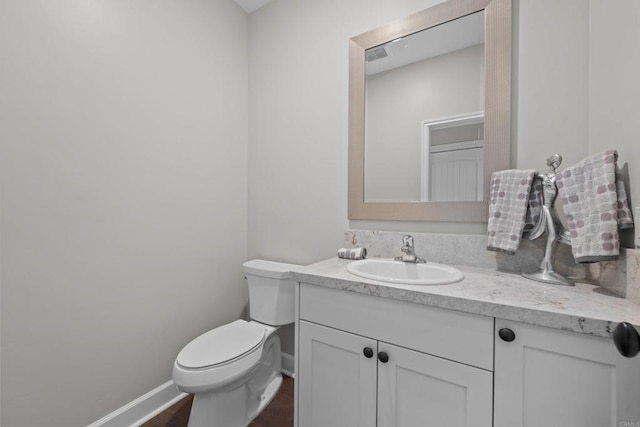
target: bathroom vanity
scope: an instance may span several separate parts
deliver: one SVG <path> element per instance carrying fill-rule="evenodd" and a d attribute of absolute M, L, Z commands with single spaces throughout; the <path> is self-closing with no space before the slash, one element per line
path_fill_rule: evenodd
<path fill-rule="evenodd" d="M 611 332 L 618 322 L 627 321 L 637 328 L 640 323 L 640 306 L 610 295 L 597 286 L 582 284 L 569 288 L 532 282 L 517 275 L 476 268 L 460 267 L 465 277 L 462 281 L 446 285 L 424 286 L 394 284 L 361 278 L 346 271 L 349 261 L 335 258 L 311 265 L 291 274 L 298 283 L 296 299 L 296 425 L 300 427 L 341 426 L 349 427 L 430 426 L 510 427 L 525 426 L 565 426 L 596 427 L 640 424 L 640 355 L 629 359 L 620 355 L 611 338 Z"/>

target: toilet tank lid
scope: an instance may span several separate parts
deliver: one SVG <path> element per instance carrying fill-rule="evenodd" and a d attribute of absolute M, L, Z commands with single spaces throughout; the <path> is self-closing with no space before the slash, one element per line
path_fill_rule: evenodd
<path fill-rule="evenodd" d="M 291 264 L 264 260 L 257 259 L 248 261 L 243 264 L 244 271 L 245 273 L 259 276 L 280 279 L 284 279 L 289 278 L 289 272 L 299 269 L 303 266 L 299 265 Z"/>

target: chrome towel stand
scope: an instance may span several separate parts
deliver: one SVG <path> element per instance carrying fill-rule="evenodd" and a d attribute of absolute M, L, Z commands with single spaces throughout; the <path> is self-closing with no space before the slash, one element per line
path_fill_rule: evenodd
<path fill-rule="evenodd" d="M 542 194 L 542 211 L 539 220 L 533 229 L 524 233 L 524 237 L 530 240 L 536 239 L 546 232 L 547 238 L 544 257 L 540 266 L 536 271 L 529 273 L 522 273 L 523 277 L 540 282 L 566 286 L 575 286 L 574 282 L 554 270 L 552 262 L 558 243 L 570 244 L 570 239 L 569 232 L 563 225 L 559 219 L 555 206 L 558 190 L 556 184 L 556 171 L 562 162 L 562 156 L 558 154 L 554 154 L 545 160 L 549 170 L 544 174 L 536 173 L 534 180 L 541 180 L 543 189 Z"/>
<path fill-rule="evenodd" d="M 523 277 L 540 282 L 568 286 L 575 286 L 574 282 L 553 270 L 552 260 L 558 243 L 570 244 L 570 236 L 568 230 L 564 227 L 559 219 L 555 206 L 558 189 L 555 183 L 556 171 L 562 162 L 562 156 L 555 154 L 545 160 L 549 168 L 546 174 L 537 173 L 534 179 L 542 180 L 542 213 L 539 220 L 533 229 L 524 233 L 525 238 L 533 240 L 539 237 L 546 232 L 547 238 L 544 257 L 539 269 L 531 273 L 522 273 Z M 627 322 L 619 322 L 612 332 L 612 338 L 616 348 L 623 357 L 632 358 L 640 353 L 640 335 L 634 326 Z"/>

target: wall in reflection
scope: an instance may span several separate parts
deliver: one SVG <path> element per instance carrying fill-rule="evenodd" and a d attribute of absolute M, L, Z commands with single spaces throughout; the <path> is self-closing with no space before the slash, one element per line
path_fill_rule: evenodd
<path fill-rule="evenodd" d="M 367 77 L 365 117 L 365 198 L 366 202 L 383 201 L 421 201 L 421 155 L 422 123 L 473 112 L 483 111 L 484 106 L 484 44 L 480 44 Z"/>

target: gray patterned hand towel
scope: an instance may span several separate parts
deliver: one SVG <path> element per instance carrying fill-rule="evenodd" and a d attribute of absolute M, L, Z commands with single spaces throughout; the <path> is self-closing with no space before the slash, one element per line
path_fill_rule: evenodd
<path fill-rule="evenodd" d="M 497 172 L 492 175 L 490 186 L 490 197 L 488 227 L 488 240 L 487 249 L 500 252 L 515 253 L 520 245 L 525 224 L 529 222 L 535 223 L 537 213 L 529 209 L 532 196 L 531 207 L 539 209 L 539 201 L 535 200 L 540 194 L 532 191 L 532 184 L 536 170 L 507 170 Z"/>
<path fill-rule="evenodd" d="M 572 251 L 577 263 L 586 263 L 617 259 L 619 255 L 619 243 L 618 228 L 628 228 L 633 226 L 633 219 L 628 204 L 624 183 L 619 177 L 617 162 L 617 153 L 614 149 L 604 152 L 592 155 L 557 174 L 556 181 L 559 197 L 562 202 L 571 238 Z"/>

